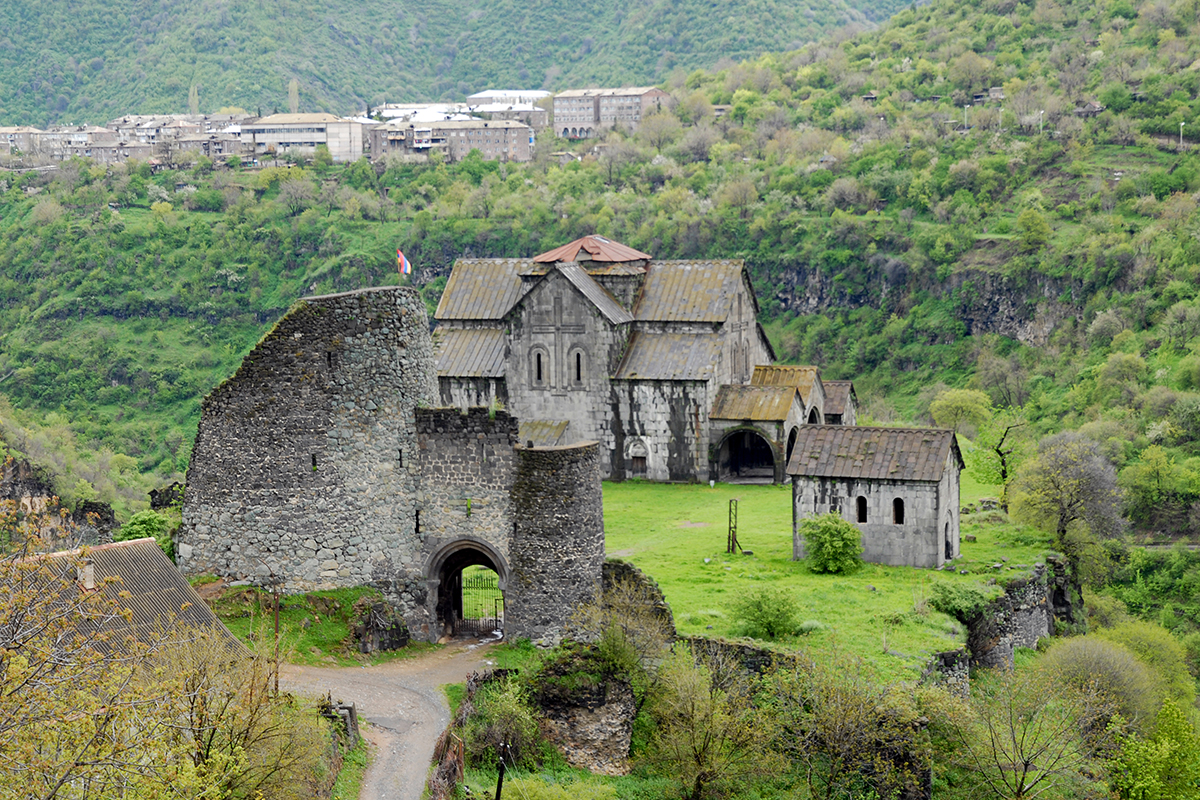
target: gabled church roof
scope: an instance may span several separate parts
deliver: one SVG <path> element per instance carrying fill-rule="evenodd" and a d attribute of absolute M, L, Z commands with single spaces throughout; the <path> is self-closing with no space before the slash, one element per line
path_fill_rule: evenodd
<path fill-rule="evenodd" d="M 650 333 L 633 332 L 625 357 L 613 378 L 623 380 L 634 379 L 657 380 L 690 380 L 707 381 L 711 376 L 721 353 L 721 337 L 715 334 Z"/>
<path fill-rule="evenodd" d="M 964 465 L 954 433 L 948 430 L 932 429 L 912 429 L 830 425 L 801 425 L 796 429 L 798 434 L 786 472 L 793 476 L 933 482 L 941 481 L 948 458 L 952 455 L 960 470 Z"/>
<path fill-rule="evenodd" d="M 761 386 L 734 384 L 720 385 L 710 415 L 710 419 L 737 420 L 781 421 L 786 420 L 797 398 L 798 390 L 793 386 Z"/>
<path fill-rule="evenodd" d="M 651 256 L 619 243 L 598 235 L 589 235 L 534 257 L 533 261 L 539 263 L 571 262 L 582 261 L 605 262 L 627 262 L 641 260 L 649 260 Z"/>
<path fill-rule="evenodd" d="M 522 296 L 523 288 L 521 271 L 530 265 L 527 259 L 460 259 L 455 264 L 441 297 L 435 318 L 441 320 L 469 319 L 478 320 L 500 320 Z"/>
<path fill-rule="evenodd" d="M 619 304 L 609 291 L 595 281 L 579 264 L 573 263 L 557 265 L 557 270 L 577 289 L 613 324 L 622 324 L 632 322 L 634 317 Z"/>
<path fill-rule="evenodd" d="M 193 629 L 216 629 L 230 652 L 247 653 L 246 648 L 219 620 L 175 565 L 166 556 L 153 538 L 110 543 L 74 551 L 65 551 L 48 554 L 44 558 L 90 561 L 95 591 L 128 612 L 128 617 L 108 620 L 109 629 L 115 634 L 110 640 L 115 648 L 126 633 L 145 643 L 152 642 L 173 624 L 178 623 Z M 66 583 L 61 592 L 72 593 L 88 591 L 81 583 Z M 117 582 L 108 582 L 105 578 L 117 578 Z"/>
<path fill-rule="evenodd" d="M 741 260 L 720 260 L 716 261 L 673 261 L 655 262 L 650 265 L 635 312 L 637 319 L 643 321 L 705 322 L 723 322 L 729 317 L 732 305 L 744 267 Z"/>
<path fill-rule="evenodd" d="M 438 377 L 474 377 L 497 378 L 505 377 L 506 336 L 502 328 L 449 329 L 439 328 L 434 333 L 435 361 Z"/>

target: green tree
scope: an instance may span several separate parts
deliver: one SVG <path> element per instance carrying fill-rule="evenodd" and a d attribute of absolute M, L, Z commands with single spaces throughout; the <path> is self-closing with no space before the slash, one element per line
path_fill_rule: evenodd
<path fill-rule="evenodd" d="M 173 558 L 173 543 L 169 534 L 170 522 L 166 517 L 152 510 L 135 513 L 113 536 L 113 541 L 127 541 L 144 538 L 154 538 L 169 558 Z"/>
<path fill-rule="evenodd" d="M 967 455 L 967 464 L 969 473 L 983 484 L 1001 486 L 1001 504 L 1006 513 L 1009 507 L 1008 488 L 1022 465 L 1034 451 L 1028 434 L 1029 424 L 1019 412 L 1011 408 L 1002 410 L 979 427 L 974 449 Z"/>
<path fill-rule="evenodd" d="M 844 520 L 837 512 L 806 518 L 800 525 L 799 532 L 803 539 L 807 557 L 811 570 L 820 573 L 841 573 L 854 571 L 862 564 L 861 555 L 862 551 L 861 532 L 855 525 Z"/>
<path fill-rule="evenodd" d="M 643 759 L 654 770 L 679 781 L 683 796 L 689 800 L 702 800 L 711 788 L 733 788 L 752 777 L 770 774 L 781 766 L 781 758 L 764 744 L 773 740 L 775 721 L 765 708 L 754 703 L 755 681 L 732 657 L 716 650 L 699 655 L 687 644 L 679 642 L 659 670 L 659 686 L 650 705 L 657 726 Z"/>
<path fill-rule="evenodd" d="M 1032 208 L 1028 208 L 1019 214 L 1016 223 L 1016 228 L 1023 253 L 1033 253 L 1044 247 L 1049 241 L 1052 231 L 1048 222 L 1038 211 Z"/>
<path fill-rule="evenodd" d="M 1122 729 L 1119 720 L 1110 727 L 1117 739 L 1117 752 L 1109 761 L 1112 786 L 1120 800 L 1197 800 L 1200 796 L 1200 738 L 1180 707 L 1169 699 L 1156 716 L 1154 735 L 1146 738 Z"/>
<path fill-rule="evenodd" d="M 969 389 L 949 389 L 939 394 L 930 405 L 930 413 L 936 424 L 944 428 L 948 428 L 957 433 L 961 425 L 965 423 L 975 426 L 982 425 L 990 419 L 992 414 L 991 400 L 985 392 Z"/>
<path fill-rule="evenodd" d="M 1115 469 L 1101 453 L 1096 443 L 1075 432 L 1064 432 L 1041 439 L 1036 457 L 1025 464 L 1019 474 L 1014 509 L 1018 518 L 1054 534 L 1056 547 L 1077 563 L 1083 545 L 1088 537 L 1105 538 L 1115 536 L 1124 529 L 1125 522 L 1121 514 L 1122 493 L 1117 485 Z"/>

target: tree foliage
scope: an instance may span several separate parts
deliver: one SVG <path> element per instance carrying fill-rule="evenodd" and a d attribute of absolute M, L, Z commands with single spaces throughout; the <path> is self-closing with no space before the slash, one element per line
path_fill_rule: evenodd
<path fill-rule="evenodd" d="M 1084 533 L 1097 538 L 1112 537 L 1123 529 L 1124 521 L 1121 515 L 1121 495 L 1113 466 L 1102 454 L 1094 442 L 1077 433 L 1065 432 L 1044 438 L 1039 444 L 1036 457 L 1025 465 L 1020 474 L 1016 509 L 1018 516 L 1055 534 L 1057 547 L 1069 556 L 1078 557 L 1081 544 L 1067 535 L 1082 525 Z"/>

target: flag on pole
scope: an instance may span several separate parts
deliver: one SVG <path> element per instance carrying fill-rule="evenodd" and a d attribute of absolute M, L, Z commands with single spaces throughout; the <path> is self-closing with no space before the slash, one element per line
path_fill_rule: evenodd
<path fill-rule="evenodd" d="M 406 257 L 398 247 L 397 252 L 397 261 L 399 272 L 403 275 L 407 275 L 411 274 L 412 268 L 412 264 Z"/>

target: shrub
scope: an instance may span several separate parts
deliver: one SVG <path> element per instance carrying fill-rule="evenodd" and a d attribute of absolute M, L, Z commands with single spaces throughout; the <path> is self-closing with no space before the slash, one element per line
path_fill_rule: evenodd
<path fill-rule="evenodd" d="M 507 744 L 516 765 L 526 765 L 535 760 L 541 747 L 537 723 L 523 687 L 514 678 L 507 678 L 482 685 L 473 696 L 474 712 L 468 718 L 463 730 L 466 760 L 472 766 L 492 766 L 500 744 Z"/>
<path fill-rule="evenodd" d="M 1161 682 L 1162 691 L 1177 701 L 1183 707 L 1191 706 L 1195 699 L 1195 684 L 1188 671 L 1186 651 L 1182 643 L 1167 630 L 1156 624 L 1139 620 L 1132 620 L 1100 632 L 1096 635 L 1125 647 L 1154 672 Z"/>
<path fill-rule="evenodd" d="M 861 557 L 862 549 L 860 529 L 833 513 L 806 519 L 800 526 L 800 532 L 805 542 L 810 568 L 817 573 L 838 573 L 855 571 L 862 563 Z"/>
<path fill-rule="evenodd" d="M 536 778 L 522 778 L 509 781 L 513 796 L 522 798 L 522 800 L 616 800 L 617 792 L 614 787 L 602 784 L 579 781 L 564 784 L 548 783 Z"/>
<path fill-rule="evenodd" d="M 1134 654 L 1119 644 L 1093 635 L 1062 640 L 1053 645 L 1042 660 L 1042 665 L 1056 680 L 1088 693 L 1099 691 L 1113 703 L 1113 710 L 1144 731 L 1152 722 L 1157 712 L 1158 687 L 1154 675 Z"/>
<path fill-rule="evenodd" d="M 1131 618 L 1123 601 L 1109 595 L 1088 593 L 1085 597 L 1086 612 L 1089 625 L 1098 628 L 1109 628 L 1128 622 Z"/>
<path fill-rule="evenodd" d="M 784 589 L 766 586 L 762 586 L 744 593 L 734 600 L 731 610 L 738 633 L 755 638 L 773 639 L 779 636 L 793 632 L 799 610 L 796 600 Z"/>

